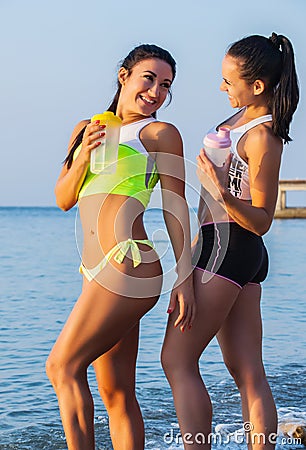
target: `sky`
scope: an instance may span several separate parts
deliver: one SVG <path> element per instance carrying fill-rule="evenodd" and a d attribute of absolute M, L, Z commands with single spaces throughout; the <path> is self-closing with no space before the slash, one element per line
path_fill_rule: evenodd
<path fill-rule="evenodd" d="M 120 62 L 132 48 L 142 43 L 154 43 L 169 50 L 177 62 L 177 76 L 174 82 L 172 103 L 158 113 L 158 118 L 174 124 L 182 134 L 187 172 L 187 199 L 191 206 L 197 205 L 199 184 L 195 172 L 196 156 L 199 152 L 206 131 L 233 113 L 226 95 L 220 91 L 222 59 L 230 43 L 250 34 L 260 34 L 267 37 L 273 32 L 288 36 L 294 47 L 301 94 L 300 102 L 291 127 L 293 142 L 285 147 L 281 170 L 281 179 L 306 179 L 306 146 L 305 141 L 306 109 L 304 90 L 306 79 L 305 45 L 306 41 L 306 0 L 258 0 L 254 2 L 243 0 L 219 1 L 193 0 L 184 3 L 173 0 L 137 1 L 107 1 L 53 0 L 49 2 L 38 0 L 0 0 L 0 44 L 1 48 L 0 99 L 1 130 L 0 137 L 1 172 L 0 181 L 0 206 L 55 206 L 54 187 L 67 151 L 68 140 L 76 123 L 106 109 L 115 91 L 116 75 Z"/>

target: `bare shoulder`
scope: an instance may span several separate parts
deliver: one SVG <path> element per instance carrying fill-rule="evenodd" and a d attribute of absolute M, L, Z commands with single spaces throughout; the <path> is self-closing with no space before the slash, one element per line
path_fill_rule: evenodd
<path fill-rule="evenodd" d="M 84 119 L 77 123 L 72 132 L 68 146 L 68 151 L 69 151 L 73 144 L 76 138 L 83 128 L 84 129 L 90 122 L 90 120 L 88 119 Z"/>
<path fill-rule="evenodd" d="M 90 122 L 90 120 L 88 119 L 84 119 L 77 123 L 73 130 L 72 135 L 71 137 L 75 137 L 74 138 L 79 134 L 81 130 L 87 126 Z"/>
<path fill-rule="evenodd" d="M 181 135 L 177 128 L 173 124 L 166 122 L 158 121 L 154 121 L 145 127 L 143 131 L 143 139 L 145 142 L 147 147 L 150 152 L 163 153 L 162 152 L 182 155 L 182 149 L 183 147 Z"/>
<path fill-rule="evenodd" d="M 283 149 L 283 143 L 281 139 L 273 133 L 272 128 L 270 123 L 264 123 L 259 125 L 248 131 L 248 135 L 245 144 L 245 151 L 248 158 L 253 156 L 257 157 L 261 157 L 268 154 L 275 157 L 276 155 L 281 156 Z"/>

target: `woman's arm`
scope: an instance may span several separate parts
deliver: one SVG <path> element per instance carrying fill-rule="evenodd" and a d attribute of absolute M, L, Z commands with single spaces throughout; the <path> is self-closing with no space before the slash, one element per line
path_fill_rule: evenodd
<path fill-rule="evenodd" d="M 82 146 L 79 154 L 72 164 L 69 170 L 66 164 L 64 165 L 58 178 L 55 188 L 56 204 L 62 209 L 66 211 L 72 208 L 76 203 L 78 199 L 78 194 L 87 173 L 91 150 L 95 148 L 100 142 L 96 142 L 102 129 L 97 123 L 91 123 L 87 120 L 84 120 L 76 125 L 71 136 L 68 147 L 68 153 L 72 147 L 79 132 L 86 126 L 86 129 L 83 137 Z"/>
<path fill-rule="evenodd" d="M 163 214 L 172 245 L 176 261 L 176 270 L 178 278 L 171 296 L 169 312 L 174 309 L 177 301 L 180 303 L 180 313 L 175 323 L 175 326 L 180 325 L 181 330 L 191 326 L 195 312 L 195 304 L 192 279 L 191 250 L 190 233 L 189 212 L 185 196 L 185 171 L 182 139 L 177 129 L 172 125 L 160 122 L 155 125 L 156 131 L 155 136 L 157 137 L 156 162 L 161 184 L 162 190 Z"/>
<path fill-rule="evenodd" d="M 201 183 L 206 184 L 210 193 L 224 210 L 240 225 L 258 235 L 263 235 L 268 231 L 271 225 L 274 215 L 278 192 L 278 184 L 282 150 L 283 147 L 280 139 L 274 135 L 269 127 L 264 125 L 258 126 L 256 130 L 250 130 L 244 148 L 245 153 L 248 161 L 250 190 L 252 199 L 252 204 L 234 197 L 228 190 L 228 174 L 231 158 L 229 157 L 224 166 L 220 168 L 215 166 L 206 156 L 202 149 L 198 159 L 198 175 Z"/>

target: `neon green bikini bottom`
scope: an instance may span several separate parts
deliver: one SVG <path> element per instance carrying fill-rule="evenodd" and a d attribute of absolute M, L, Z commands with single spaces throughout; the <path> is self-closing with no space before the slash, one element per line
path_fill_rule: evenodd
<path fill-rule="evenodd" d="M 129 238 L 128 240 L 120 242 L 113 247 L 105 256 L 94 268 L 87 269 L 82 262 L 79 270 L 86 278 L 89 282 L 90 281 L 95 278 L 102 269 L 103 269 L 113 256 L 115 261 L 120 264 L 121 264 L 126 256 L 129 249 L 131 250 L 132 257 L 133 263 L 134 268 L 138 266 L 141 262 L 141 257 L 140 252 L 138 247 L 138 243 L 147 245 L 153 249 L 154 245 L 152 241 L 146 239 L 142 240 L 133 239 Z"/>

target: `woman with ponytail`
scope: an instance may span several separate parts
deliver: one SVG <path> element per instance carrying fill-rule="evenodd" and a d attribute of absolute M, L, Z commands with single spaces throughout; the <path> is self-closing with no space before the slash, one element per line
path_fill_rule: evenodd
<path fill-rule="evenodd" d="M 62 210 L 68 210 L 78 202 L 84 237 L 82 260 L 80 271 L 83 275 L 83 289 L 49 356 L 46 369 L 58 398 L 63 425 L 69 450 L 94 450 L 94 405 L 87 378 L 87 369 L 91 363 L 94 367 L 100 392 L 108 413 L 112 445 L 115 450 L 144 450 L 144 422 L 135 394 L 135 376 L 140 320 L 158 301 L 162 285 L 162 268 L 153 244 L 147 236 L 143 220 L 144 213 L 155 185 L 160 180 L 164 215 L 176 260 L 177 279 L 171 295 L 174 302 L 179 304 L 180 314 L 175 325 L 182 331 L 191 327 L 195 310 L 193 290 L 188 206 L 185 197 L 184 166 L 182 139 L 177 129 L 172 124 L 156 120 L 156 113 L 169 95 L 176 71 L 176 64 L 169 52 L 155 45 L 143 44 L 133 49 L 123 61 L 117 75 L 118 83 L 117 92 L 108 110 L 122 118 L 116 173 L 91 174 L 89 162 L 91 151 L 99 145 L 105 133 L 104 123 L 84 120 L 77 124 L 72 134 L 66 158 L 55 188 L 57 204 Z"/>
<path fill-rule="evenodd" d="M 226 93 L 232 108 L 238 108 L 238 112 L 209 131 L 216 132 L 220 126 L 229 128 L 232 141 L 232 151 L 222 167 L 215 166 L 202 149 L 197 159 L 198 167 L 197 173 L 202 186 L 198 213 L 200 228 L 194 247 L 194 286 L 197 305 L 197 315 L 189 335 L 182 335 L 172 326 L 179 312 L 175 304 L 169 306 L 175 309 L 170 315 L 162 353 L 162 363 L 172 389 L 177 414 L 185 448 L 210 449 L 212 405 L 199 371 L 198 360 L 213 337 L 217 337 L 225 363 L 240 392 L 245 433 L 249 449 L 274 449 L 277 429 L 277 414 L 274 401 L 266 378 L 262 357 L 262 323 L 260 311 L 261 285 L 268 273 L 268 255 L 261 236 L 269 230 L 273 219 L 278 193 L 279 168 L 284 144 L 290 141 L 289 128 L 299 100 L 299 92 L 292 45 L 286 37 L 273 33 L 270 38 L 254 35 L 242 39 L 230 46 L 223 60 L 221 90 Z"/>

